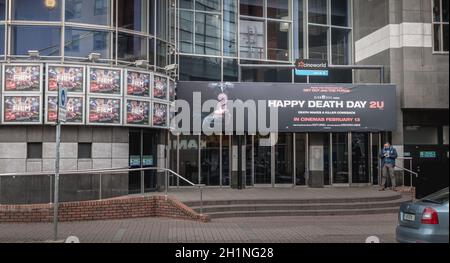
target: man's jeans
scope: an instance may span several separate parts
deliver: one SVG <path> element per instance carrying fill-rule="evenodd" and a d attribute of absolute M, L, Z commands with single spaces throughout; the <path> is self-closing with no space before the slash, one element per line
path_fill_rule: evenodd
<path fill-rule="evenodd" d="M 384 188 L 386 184 L 387 177 L 389 176 L 391 179 L 391 183 L 393 188 L 397 187 L 396 186 L 395 169 L 394 165 L 390 164 L 385 164 L 382 169 L 382 182 L 381 186 Z"/>

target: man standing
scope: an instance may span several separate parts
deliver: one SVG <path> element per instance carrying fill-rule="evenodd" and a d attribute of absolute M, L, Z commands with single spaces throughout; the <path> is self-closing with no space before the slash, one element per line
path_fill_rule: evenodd
<path fill-rule="evenodd" d="M 396 149 L 389 143 L 386 143 L 383 149 L 380 154 L 381 161 L 382 167 L 382 183 L 380 191 L 384 191 L 386 186 L 386 181 L 388 176 L 390 177 L 393 191 L 397 191 L 396 188 L 395 168 L 396 164 L 396 160 L 398 156 Z"/>

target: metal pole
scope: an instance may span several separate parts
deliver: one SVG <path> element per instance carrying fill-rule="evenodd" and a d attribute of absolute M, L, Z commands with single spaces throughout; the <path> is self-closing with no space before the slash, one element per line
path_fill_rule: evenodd
<path fill-rule="evenodd" d="M 102 173 L 99 173 L 99 200 L 102 200 Z"/>
<path fill-rule="evenodd" d="M 203 187 L 200 187 L 200 206 L 201 204 L 200 210 L 200 214 L 203 215 Z"/>
<path fill-rule="evenodd" d="M 60 154 L 61 132 L 61 123 L 58 122 L 57 126 L 56 127 L 56 150 L 55 169 L 55 173 L 54 194 L 54 216 L 53 220 L 54 228 L 54 240 L 56 241 L 58 238 L 58 219 L 59 197 L 59 183 L 60 161 Z"/>

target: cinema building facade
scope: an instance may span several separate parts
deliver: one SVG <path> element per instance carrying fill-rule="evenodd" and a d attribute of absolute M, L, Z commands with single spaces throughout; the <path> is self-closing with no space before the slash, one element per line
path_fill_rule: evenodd
<path fill-rule="evenodd" d="M 0 173 L 52 171 L 54 166 L 55 132 L 55 96 L 58 85 L 68 86 L 70 98 L 69 120 L 62 131 L 62 170 L 78 170 L 123 167 L 168 167 L 194 183 L 218 188 L 371 186 L 378 184 L 380 175 L 378 153 L 383 142 L 392 141 L 402 155 L 414 157 L 422 152 L 431 158 L 416 159 L 448 167 L 448 78 L 448 16 L 448 1 L 422 0 L 419 7 L 390 1 L 312 0 L 67 0 L 46 1 L 26 0 L 0 0 L 0 53 L 2 68 L 0 139 Z M 169 109 L 176 99 L 189 101 L 192 109 L 199 105 L 193 101 L 193 92 L 201 92 L 201 102 L 208 100 L 268 101 L 266 109 L 278 108 L 280 129 L 270 135 L 247 131 L 239 135 L 235 133 L 208 136 L 200 133 L 175 135 L 171 131 Z M 109 196 L 140 192 L 142 180 L 146 192 L 161 190 L 165 182 L 155 173 L 147 171 L 142 178 L 139 173 L 111 176 L 107 187 Z M 94 192 L 95 180 L 78 177 L 64 180 L 66 200 L 89 198 Z M 3 199 L 20 199 L 19 194 L 9 190 L 15 184 L 31 193 L 48 182 L 38 180 L 28 184 L 2 181 Z M 298 58 L 306 64 L 318 61 L 327 65 L 320 73 L 293 69 Z M 388 29 L 402 27 L 413 31 L 411 24 L 421 24 L 422 32 L 394 31 Z M 45 201 L 48 197 L 29 194 L 22 202 Z M 411 21 L 411 8 L 422 14 L 424 21 Z M 192 117 L 192 123 L 206 121 L 208 114 Z M 184 187 L 180 180 L 170 180 L 171 187 Z M 403 39 L 402 43 L 383 43 L 387 39 Z M 410 40 L 419 34 L 423 42 Z M 377 10 L 372 18 L 367 10 Z M 413 77 L 418 71 L 424 79 Z M 373 46 L 373 40 L 382 44 Z"/>

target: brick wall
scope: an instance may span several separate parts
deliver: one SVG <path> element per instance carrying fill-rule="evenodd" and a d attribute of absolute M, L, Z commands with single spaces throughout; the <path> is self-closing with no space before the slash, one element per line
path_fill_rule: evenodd
<path fill-rule="evenodd" d="M 59 209 L 59 218 L 60 222 L 80 221 L 100 220 L 123 219 L 151 217 L 164 217 L 189 220 L 194 220 L 203 222 L 207 222 L 211 219 L 206 215 L 200 215 L 179 201 L 170 197 L 166 200 L 165 196 L 148 196 L 146 197 L 130 197 L 96 201 L 61 203 Z M 52 222 L 53 218 L 53 207 L 50 203 L 43 205 L 0 205 L 0 223 Z"/>

